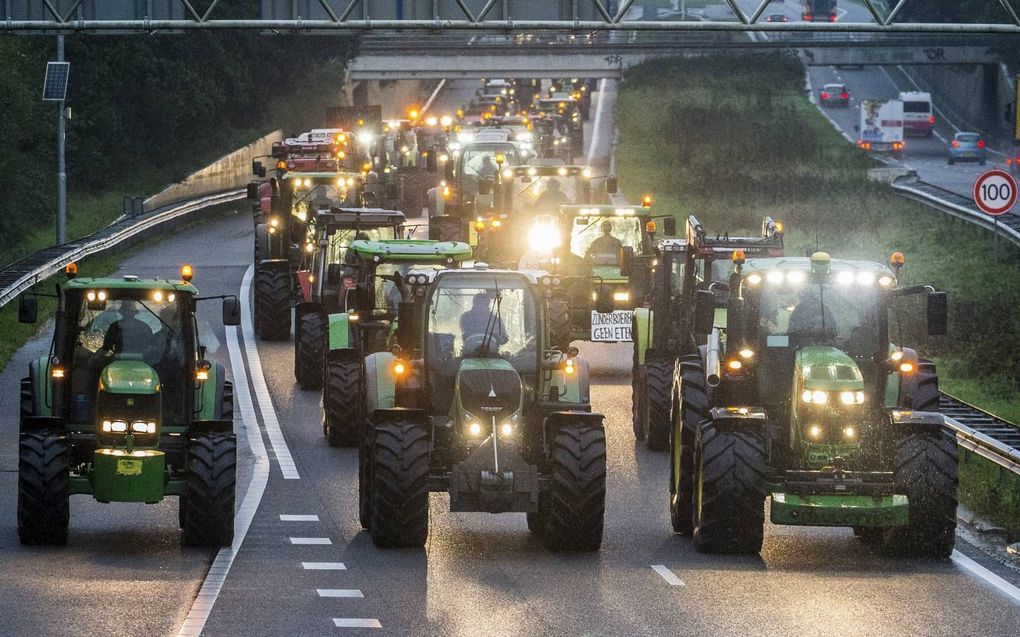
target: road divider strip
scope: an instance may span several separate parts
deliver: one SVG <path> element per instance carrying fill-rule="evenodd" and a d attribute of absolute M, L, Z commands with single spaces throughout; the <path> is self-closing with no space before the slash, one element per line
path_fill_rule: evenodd
<path fill-rule="evenodd" d="M 376 619 L 352 618 L 333 618 L 334 626 L 340 628 L 382 628 L 381 623 Z"/>
<path fill-rule="evenodd" d="M 651 565 L 651 568 L 671 586 L 685 586 L 684 582 L 664 565 Z"/>
<path fill-rule="evenodd" d="M 363 598 L 364 596 L 361 590 L 357 589 L 316 589 L 318 596 L 324 598 Z"/>
<path fill-rule="evenodd" d="M 345 564 L 341 562 L 302 562 L 302 568 L 305 570 L 346 570 Z"/>
<path fill-rule="evenodd" d="M 331 539 L 327 537 L 290 537 L 289 540 L 292 545 L 331 545 L 332 543 Z"/>
<path fill-rule="evenodd" d="M 279 517 L 280 521 L 285 522 L 318 522 L 320 518 L 316 515 L 290 514 L 280 514 Z"/>
<path fill-rule="evenodd" d="M 959 551 L 954 549 L 951 555 L 951 560 L 956 564 L 969 572 L 973 575 L 981 579 L 1017 604 L 1020 604 L 1020 589 L 1009 582 L 990 571 Z"/>

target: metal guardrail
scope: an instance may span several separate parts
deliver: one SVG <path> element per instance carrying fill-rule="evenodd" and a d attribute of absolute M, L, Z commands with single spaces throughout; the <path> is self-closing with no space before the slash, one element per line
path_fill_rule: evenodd
<path fill-rule="evenodd" d="M 213 193 L 166 205 L 140 217 L 129 217 L 123 216 L 104 228 L 90 235 L 69 243 L 44 249 L 6 266 L 0 273 L 0 307 L 4 306 L 25 290 L 59 271 L 69 263 L 90 255 L 98 254 L 153 228 L 196 211 L 216 205 L 244 198 L 246 190 L 239 189 Z"/>
<path fill-rule="evenodd" d="M 1020 247 L 1020 215 L 1009 213 L 1000 216 L 997 223 L 993 218 L 977 209 L 972 200 L 959 194 L 920 180 L 915 177 L 904 177 L 891 182 L 892 188 L 900 195 L 923 203 L 952 216 L 972 223 L 1000 235 Z"/>
<path fill-rule="evenodd" d="M 958 445 L 1015 474 L 1020 475 L 1020 428 L 981 409 L 943 392 L 941 402 L 946 427 L 956 435 Z M 1016 441 L 1013 445 L 1006 441 Z"/>

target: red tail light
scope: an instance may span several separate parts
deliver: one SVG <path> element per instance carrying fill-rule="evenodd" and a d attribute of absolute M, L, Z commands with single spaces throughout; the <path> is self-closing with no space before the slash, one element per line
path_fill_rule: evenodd
<path fill-rule="evenodd" d="M 985 142 L 982 138 L 981 140 L 978 140 L 977 145 L 979 149 L 981 149 L 985 148 Z"/>
<path fill-rule="evenodd" d="M 934 125 L 935 121 L 935 117 L 934 115 L 930 115 L 928 119 L 928 122 L 933 125 Z"/>
<path fill-rule="evenodd" d="M 823 90 L 820 95 L 821 99 L 825 100 L 829 99 L 830 95 L 828 92 L 824 92 Z"/>
<path fill-rule="evenodd" d="M 951 143 L 951 146 L 954 148 L 958 148 L 960 145 L 959 141 L 955 140 L 954 139 Z"/>
<path fill-rule="evenodd" d="M 837 16 L 834 14 L 830 14 L 829 17 L 829 22 L 836 22 L 837 20 Z"/>
<path fill-rule="evenodd" d="M 813 20 L 813 16 L 810 14 L 803 14 L 802 19 L 809 22 Z"/>
<path fill-rule="evenodd" d="M 840 96 L 841 99 L 849 99 L 849 93 L 845 92 L 842 92 Z"/>

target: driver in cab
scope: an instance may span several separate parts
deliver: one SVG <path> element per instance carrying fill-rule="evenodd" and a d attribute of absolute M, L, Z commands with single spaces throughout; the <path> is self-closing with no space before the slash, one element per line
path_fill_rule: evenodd
<path fill-rule="evenodd" d="M 618 263 L 620 252 L 623 246 L 622 242 L 617 238 L 612 235 L 613 223 L 609 220 L 604 220 L 601 225 L 602 235 L 595 239 L 590 246 L 586 254 L 586 259 L 593 260 L 603 263 Z"/>
<path fill-rule="evenodd" d="M 483 337 L 487 334 L 490 334 L 489 343 L 494 343 L 497 347 L 505 344 L 509 340 L 503 323 L 496 310 L 492 305 L 495 300 L 493 295 L 488 292 L 480 292 L 473 297 L 472 307 L 462 314 L 460 318 L 461 333 L 465 343 L 473 337 Z"/>

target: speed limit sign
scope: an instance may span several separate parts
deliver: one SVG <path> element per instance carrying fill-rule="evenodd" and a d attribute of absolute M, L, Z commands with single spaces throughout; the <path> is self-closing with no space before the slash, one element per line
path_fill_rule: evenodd
<path fill-rule="evenodd" d="M 989 215 L 996 216 L 1006 213 L 1014 206 L 1018 197 L 1018 186 L 1016 180 L 1007 172 L 998 169 L 994 169 L 981 174 L 975 182 L 973 190 L 974 201 L 981 210 Z"/>

